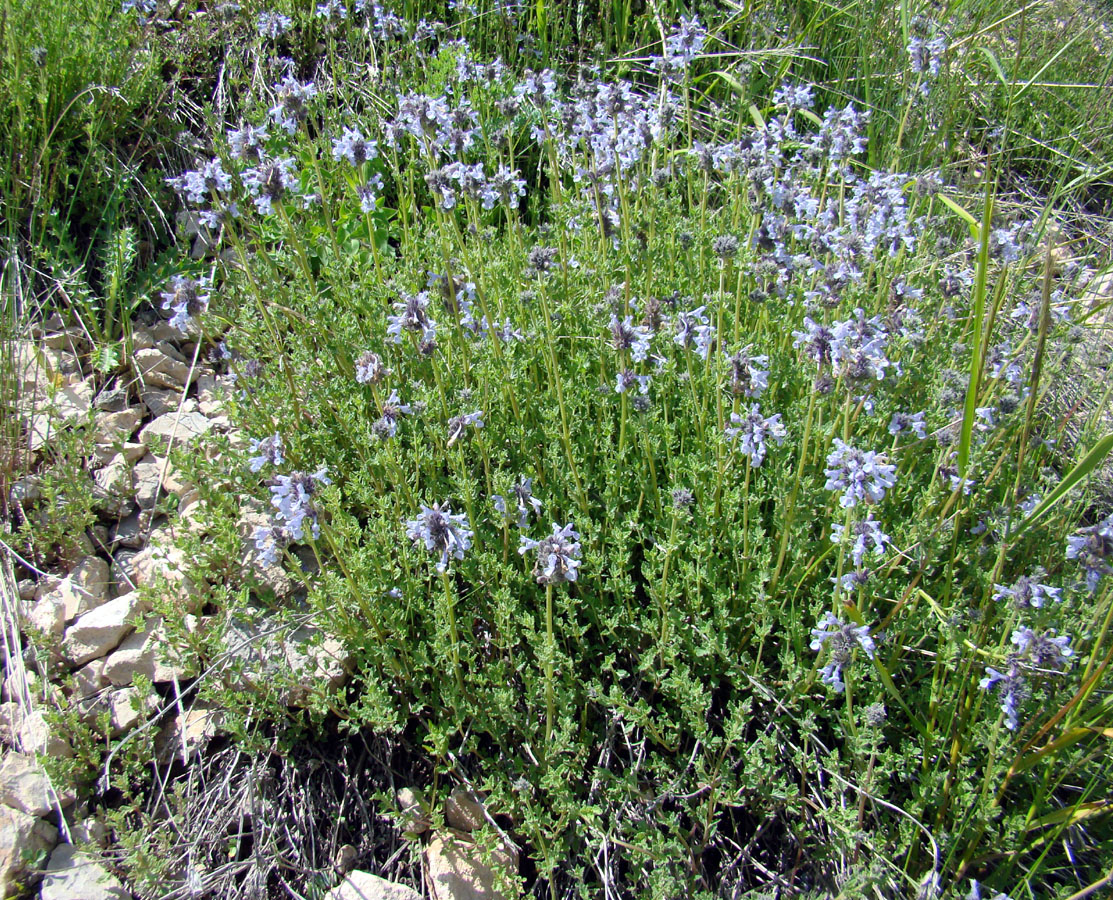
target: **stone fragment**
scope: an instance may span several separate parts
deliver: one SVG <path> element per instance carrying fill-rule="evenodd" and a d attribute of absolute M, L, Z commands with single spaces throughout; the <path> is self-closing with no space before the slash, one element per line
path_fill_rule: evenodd
<path fill-rule="evenodd" d="M 150 607 L 149 601 L 142 599 L 136 591 L 116 598 L 93 610 L 78 617 L 66 632 L 62 644 L 62 654 L 71 664 L 78 666 L 105 655 L 119 645 L 120 641 L 135 628 L 132 623 L 137 613 L 147 612 Z"/>
<path fill-rule="evenodd" d="M 430 820 L 426 814 L 424 807 L 417 794 L 412 788 L 407 787 L 397 790 L 396 799 L 402 815 L 402 829 L 412 834 L 420 834 L 426 832 L 430 826 Z"/>
<path fill-rule="evenodd" d="M 145 385 L 182 391 L 192 380 L 197 372 L 191 372 L 189 364 L 167 353 L 164 346 L 138 350 L 133 354 L 133 366 L 141 382 Z"/>
<path fill-rule="evenodd" d="M 130 408 L 129 392 L 126 386 L 117 381 L 104 387 L 94 398 L 94 408 L 100 411 L 114 413 L 122 412 Z"/>
<path fill-rule="evenodd" d="M 29 609 L 25 609 L 24 621 L 27 626 L 45 635 L 60 637 L 64 631 L 66 603 L 62 597 L 60 591 L 53 591 L 35 601 Z"/>
<path fill-rule="evenodd" d="M 185 575 L 185 553 L 179 548 L 162 542 L 165 538 L 152 536 L 152 542 L 133 557 L 131 577 L 138 587 L 145 587 L 163 583 L 166 588 L 172 589 L 175 597 L 183 611 L 196 612 L 200 601 L 195 585 Z"/>
<path fill-rule="evenodd" d="M 108 681 L 117 686 L 129 685 L 133 682 L 136 675 L 142 675 L 156 684 L 191 677 L 192 671 L 184 662 L 169 659 L 174 652 L 167 642 L 160 615 L 148 618 L 143 629 L 128 636 L 105 660 L 103 674 Z"/>
<path fill-rule="evenodd" d="M 147 540 L 148 531 L 144 526 L 141 513 L 136 511 L 116 523 L 110 531 L 109 537 L 112 544 L 131 549 L 140 549 Z"/>
<path fill-rule="evenodd" d="M 376 875 L 360 871 L 352 871 L 341 883 L 326 894 L 323 900 L 420 900 L 421 894 L 407 886 L 388 881 Z"/>
<path fill-rule="evenodd" d="M 132 896 L 114 876 L 90 854 L 78 850 L 71 844 L 61 844 L 51 853 L 41 888 L 41 900 L 129 900 Z"/>
<path fill-rule="evenodd" d="M 112 570 L 112 589 L 116 597 L 135 590 L 137 586 L 134 579 L 134 568 L 133 561 L 139 552 L 135 550 L 120 550 L 113 555 Z"/>
<path fill-rule="evenodd" d="M 176 756 L 181 758 L 184 752 L 186 760 L 202 750 L 207 743 L 220 732 L 226 713 L 219 707 L 203 701 L 198 701 L 185 711 L 184 718 L 180 712 L 163 727 L 155 741 L 156 753 L 159 760 L 165 762 Z"/>
<path fill-rule="evenodd" d="M 473 792 L 457 787 L 451 792 L 445 803 L 445 816 L 447 824 L 452 828 L 462 831 L 469 832 L 476 830 L 485 824 L 484 808 L 480 800 Z"/>
<path fill-rule="evenodd" d="M 74 685 L 74 692 L 72 699 L 79 702 L 95 697 L 106 686 L 105 669 L 106 662 L 102 659 L 95 659 L 73 673 Z"/>
<path fill-rule="evenodd" d="M 31 755 L 12 751 L 5 754 L 0 763 L 0 802 L 36 817 L 45 816 L 55 808 L 50 780 L 39 762 Z M 76 797 L 71 790 L 58 792 L 59 805 L 65 807 L 71 805 Z"/>
<path fill-rule="evenodd" d="M 144 426 L 139 435 L 140 441 L 150 449 L 164 449 L 173 435 L 173 442 L 175 447 L 187 444 L 194 438 L 207 432 L 212 427 L 212 422 L 198 411 L 183 409 L 181 416 L 176 412 L 165 413 Z"/>
<path fill-rule="evenodd" d="M 80 595 L 81 601 L 75 610 L 67 609 L 67 619 L 100 606 L 109 599 L 109 591 L 111 583 L 110 567 L 108 562 L 98 555 L 89 555 L 82 559 L 70 573 L 69 580 L 73 583 L 76 593 Z"/>
<path fill-rule="evenodd" d="M 18 735 L 23 723 L 24 715 L 23 708 L 17 701 L 7 701 L 0 704 L 0 741 L 8 746 L 15 746 L 18 740 Z"/>
<path fill-rule="evenodd" d="M 478 848 L 449 836 L 435 835 L 425 850 L 428 877 L 433 900 L 504 900 L 505 894 L 497 890 L 496 866 L 513 875 L 517 870 L 518 859 L 516 850 L 503 848 L 492 851 L 490 865 L 483 862 Z"/>
<path fill-rule="evenodd" d="M 117 411 L 109 412 L 103 411 L 96 414 L 94 422 L 94 430 L 96 443 L 112 445 L 129 440 L 141 423 L 143 418 L 142 410 L 135 408 L 130 408 Z"/>
<path fill-rule="evenodd" d="M 0 805 L 0 896 L 11 897 L 21 885 L 20 883 L 54 845 L 57 838 L 57 830 L 47 822 L 16 809 Z"/>
<path fill-rule="evenodd" d="M 146 510 L 154 508 L 161 491 L 161 482 L 160 478 L 162 466 L 153 456 L 149 455 L 134 466 L 135 499 L 141 509 Z"/>
<path fill-rule="evenodd" d="M 111 691 L 105 699 L 109 715 L 112 737 L 119 737 L 137 726 L 158 709 L 158 701 L 155 695 L 141 692 L 138 688 L 129 687 Z"/>
<path fill-rule="evenodd" d="M 74 753 L 70 744 L 56 733 L 40 710 L 33 710 L 24 717 L 19 729 L 18 743 L 24 752 L 38 756 L 50 756 L 56 758 L 72 758 Z"/>
<path fill-rule="evenodd" d="M 134 490 L 134 475 L 132 465 L 121 453 L 116 453 L 106 465 L 94 472 L 94 496 L 100 509 L 109 516 L 120 517 L 129 515 L 135 507 Z"/>
<path fill-rule="evenodd" d="M 47 601 L 62 604 L 65 622 L 71 621 L 77 616 L 101 606 L 108 600 L 111 581 L 111 574 L 109 564 L 99 556 L 89 555 L 82 558 L 67 577 L 49 585 L 49 590 L 43 594 L 36 608 Z"/>
<path fill-rule="evenodd" d="M 350 658 L 340 641 L 329 637 L 322 639 L 320 630 L 307 626 L 302 626 L 285 637 L 283 641 L 284 654 L 291 673 L 294 677 L 294 685 L 288 689 L 285 698 L 288 705 L 297 707 L 307 705 L 315 689 L 336 688 L 343 684 L 347 677 Z"/>
<path fill-rule="evenodd" d="M 181 402 L 181 392 L 165 389 L 149 388 L 141 392 L 140 397 L 141 402 L 152 416 L 157 417 L 176 410 Z"/>

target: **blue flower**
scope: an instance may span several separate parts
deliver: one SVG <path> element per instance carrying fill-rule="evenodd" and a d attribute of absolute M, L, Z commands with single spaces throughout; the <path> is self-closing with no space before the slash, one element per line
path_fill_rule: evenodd
<path fill-rule="evenodd" d="M 184 331 L 191 319 L 198 317 L 207 310 L 210 298 L 208 293 L 209 285 L 207 279 L 194 280 L 185 276 L 174 276 L 167 291 L 160 294 L 163 300 L 162 310 L 173 310 L 169 325 Z"/>
<path fill-rule="evenodd" d="M 282 440 L 279 434 L 275 433 L 272 437 L 251 440 L 251 452 L 259 454 L 249 460 L 249 467 L 251 472 L 256 473 L 266 464 L 280 466 L 284 461 Z"/>
<path fill-rule="evenodd" d="M 466 514 L 452 514 L 448 501 L 442 506 L 436 503 L 431 507 L 421 505 L 421 515 L 406 522 L 407 535 L 415 544 L 423 543 L 428 551 L 440 554 L 440 559 L 436 567 L 438 572 L 445 573 L 450 555 L 457 560 L 462 560 L 467 550 L 471 548 L 474 532 L 470 530 Z"/>
<path fill-rule="evenodd" d="M 821 680 L 840 693 L 846 688 L 841 676 L 842 670 L 852 660 L 854 648 L 859 647 L 873 660 L 876 648 L 876 643 L 869 633 L 869 627 L 842 621 L 830 612 L 825 612 L 823 620 L 811 631 L 813 638 L 809 645 L 812 650 L 818 652 L 829 645 L 830 653 L 829 661 L 821 668 Z"/>
<path fill-rule="evenodd" d="M 285 527 L 291 539 L 296 541 L 304 539 L 304 526 L 306 519 L 310 520 L 313 539 L 319 537 L 320 532 L 317 511 L 311 499 L 320 485 L 330 485 L 331 481 L 326 474 L 327 469 L 323 468 L 314 473 L 296 472 L 289 475 L 280 475 L 276 477 L 276 483 L 271 486 L 272 504 L 277 510 L 278 517 L 286 522 Z"/>
<path fill-rule="evenodd" d="M 555 584 L 563 582 L 573 582 L 577 581 L 581 555 L 580 536 L 574 529 L 571 522 L 562 527 L 554 523 L 552 534 L 539 541 L 534 541 L 523 535 L 520 539 L 519 553 L 523 555 L 530 550 L 535 551 L 536 557 L 533 574 L 539 584 Z"/>
<path fill-rule="evenodd" d="M 882 500 L 887 490 L 896 484 L 896 466 L 887 463 L 885 455 L 870 451 L 860 451 L 836 437 L 835 442 L 836 447 L 827 457 L 826 481 L 825 490 L 843 490 L 840 505 L 845 508 L 852 508 L 862 501 L 876 503 Z"/>
<path fill-rule="evenodd" d="M 726 437 L 738 441 L 741 453 L 749 458 L 751 467 L 760 467 L 767 452 L 766 439 L 773 439 L 778 445 L 782 445 L 788 433 L 780 420 L 780 413 L 766 418 L 761 414 L 759 404 L 755 403 L 751 407 L 750 412 L 743 416 L 736 413 L 731 414 L 732 425 L 725 428 Z"/>

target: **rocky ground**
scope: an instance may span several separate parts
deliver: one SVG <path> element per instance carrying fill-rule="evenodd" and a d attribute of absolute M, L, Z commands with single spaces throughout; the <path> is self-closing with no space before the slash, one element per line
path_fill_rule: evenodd
<path fill-rule="evenodd" d="M 68 487 L 91 496 L 98 521 L 50 558 L 32 561 L 14 545 L 3 566 L 4 674 L 0 721 L 0 895 L 72 900 L 132 897 L 125 869 L 113 863 L 113 833 L 100 814 L 104 799 L 95 786 L 80 788 L 50 779 L 42 760 L 72 758 L 75 749 L 55 723 L 61 711 L 71 711 L 90 724 L 107 715 L 106 749 L 125 740 L 142 740 L 157 767 L 198 765 L 221 730 L 223 711 L 193 697 L 199 678 L 266 678 L 276 671 L 276 658 L 299 676 L 285 695 L 290 707 L 304 704 L 316 680 L 336 685 L 348 676 L 341 646 L 307 625 L 293 630 L 222 618 L 199 607 L 175 535 L 204 528 L 198 491 L 168 462 L 167 447 L 200 446 L 204 434 L 228 434 L 232 448 L 246 449 L 248 441 L 235 433 L 223 406 L 235 382 L 199 358 L 196 342 L 154 315 L 133 325 L 133 357 L 127 373 L 108 379 L 86 370 L 88 347 L 83 334 L 52 317 L 12 347 L 29 471 L 36 473 L 45 450 L 70 428 L 91 428 L 92 440 L 79 483 Z M 515 873 L 519 854 L 509 837 L 484 863 L 467 835 L 490 818 L 474 794 L 454 793 L 444 812 L 445 830 L 429 834 L 429 811 L 412 790 L 402 788 L 396 809 L 387 811 L 400 852 L 417 859 L 416 866 L 394 866 L 439 899 L 499 896 L 491 863 Z M 329 900 L 419 897 L 413 889 L 355 868 L 361 853 L 348 843 L 337 848 Z M 152 591 L 181 611 L 187 631 L 220 628 L 224 653 L 202 667 L 166 640 L 162 617 L 152 610 Z M 244 888 L 252 873 L 249 866 L 220 877 L 183 872 L 190 891 L 140 892 L 142 896 L 233 896 L 266 896 Z M 30 473 L 9 487 L 10 521 L 36 523 L 66 512 L 44 506 L 40 475 Z M 245 537 L 243 563 L 280 597 L 295 587 L 281 568 L 261 565 L 246 537 L 264 518 L 262 510 L 244 509 L 241 530 Z M 266 821 L 254 821 L 251 828 L 266 831 Z"/>

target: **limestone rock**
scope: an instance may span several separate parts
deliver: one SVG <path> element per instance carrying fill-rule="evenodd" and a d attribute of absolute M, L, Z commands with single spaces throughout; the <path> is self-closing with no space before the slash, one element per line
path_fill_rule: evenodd
<path fill-rule="evenodd" d="M 506 895 L 496 889 L 497 880 L 494 868 L 482 862 L 479 851 L 474 845 L 464 843 L 454 838 L 437 835 L 433 837 L 425 851 L 428 876 L 433 900 L 504 900 Z M 498 849 L 491 854 L 492 863 L 514 875 L 517 870 L 517 852 L 512 849 Z"/>
<path fill-rule="evenodd" d="M 181 393 L 173 390 L 150 388 L 141 392 L 140 397 L 142 403 L 147 408 L 151 415 L 157 417 L 175 411 L 181 402 Z"/>
<path fill-rule="evenodd" d="M 192 586 L 184 574 L 185 557 L 182 550 L 170 544 L 166 544 L 152 536 L 151 543 L 132 558 L 132 578 L 138 587 L 153 586 L 160 580 L 192 590 Z"/>
<path fill-rule="evenodd" d="M 42 768 L 33 757 L 26 754 L 12 751 L 5 754 L 0 762 L 0 802 L 35 817 L 45 816 L 54 807 L 50 795 L 50 782 Z"/>
<path fill-rule="evenodd" d="M 65 658 L 77 666 L 103 656 L 119 645 L 120 641 L 135 628 L 131 623 L 137 613 L 146 612 L 150 607 L 149 602 L 141 598 L 136 591 L 116 598 L 93 610 L 78 617 L 66 632 L 62 644 L 62 651 Z"/>
<path fill-rule="evenodd" d="M 0 704 L 0 742 L 13 747 L 17 742 L 19 733 L 23 723 L 24 715 L 23 708 L 17 701 L 7 701 Z"/>
<path fill-rule="evenodd" d="M 92 856 L 78 850 L 71 844 L 60 844 L 51 854 L 41 888 L 41 900 L 130 900 L 132 895 L 126 891 L 120 882 Z"/>
<path fill-rule="evenodd" d="M 143 675 L 155 684 L 190 677 L 192 671 L 182 661 L 171 661 L 167 659 L 173 651 L 167 644 L 162 626 L 162 617 L 152 616 L 146 622 L 143 630 L 135 632 L 124 639 L 116 650 L 106 658 L 102 675 L 115 686 L 129 685 L 133 682 L 136 675 Z"/>
<path fill-rule="evenodd" d="M 50 780 L 41 766 L 34 757 L 24 753 L 8 752 L 0 762 L 0 802 L 33 816 L 39 817 L 47 815 L 54 807 Z M 61 807 L 69 806 L 75 801 L 75 794 L 71 791 L 58 791 L 58 797 Z"/>
<path fill-rule="evenodd" d="M 96 443 L 112 445 L 129 440 L 141 423 L 143 415 L 140 409 L 132 408 L 126 408 L 119 411 L 103 411 L 96 414 L 94 422 L 94 430 Z"/>
<path fill-rule="evenodd" d="M 162 465 L 153 457 L 149 455 L 134 466 L 135 499 L 141 509 L 146 510 L 154 508 L 161 490 L 161 475 Z"/>
<path fill-rule="evenodd" d="M 71 758 L 74 754 L 71 745 L 54 731 L 40 710 L 33 710 L 23 718 L 18 735 L 18 744 L 28 754 L 49 756 L 57 758 Z"/>
<path fill-rule="evenodd" d="M 24 616 L 24 621 L 26 625 L 46 635 L 60 637 L 64 629 L 66 604 L 59 591 L 53 591 L 38 599 L 29 609 L 25 609 Z"/>
<path fill-rule="evenodd" d="M 135 508 L 134 489 L 134 475 L 131 463 L 120 453 L 116 453 L 106 465 L 94 472 L 94 496 L 98 504 L 98 508 L 108 515 L 119 518 L 127 515 Z"/>
<path fill-rule="evenodd" d="M 109 590 L 111 582 L 110 567 L 107 561 L 98 555 L 90 555 L 81 560 L 70 574 L 69 579 L 74 585 L 74 592 L 79 595 L 80 600 L 76 608 L 67 607 L 67 619 L 100 606 L 109 599 Z"/>
<path fill-rule="evenodd" d="M 196 372 L 191 373 L 189 364 L 165 352 L 165 347 L 152 347 L 135 351 L 133 358 L 133 365 L 138 376 L 143 384 L 161 388 L 167 388 L 179 391 L 184 390 L 195 376 Z"/>
<path fill-rule="evenodd" d="M 148 529 L 144 525 L 139 512 L 134 512 L 115 524 L 110 533 L 110 539 L 113 544 L 132 549 L 140 549 L 147 540 Z"/>
<path fill-rule="evenodd" d="M 134 569 L 133 560 L 138 555 L 138 551 L 132 550 L 119 550 L 113 556 L 112 569 L 112 590 L 116 596 L 128 593 L 135 590 L 137 586 L 134 579 Z"/>
<path fill-rule="evenodd" d="M 482 802 L 473 792 L 460 788 L 455 788 L 450 794 L 445 803 L 445 816 L 447 824 L 452 828 L 462 831 L 469 832 L 476 830 L 486 823 Z"/>
<path fill-rule="evenodd" d="M 158 445 L 165 446 L 173 435 L 174 446 L 180 446 L 188 443 L 194 438 L 207 432 L 212 427 L 212 422 L 198 411 L 183 409 L 180 417 L 176 411 L 163 414 L 146 425 L 139 433 L 140 442 L 153 449 Z"/>
<path fill-rule="evenodd" d="M 157 758 L 161 761 L 167 761 L 175 756 L 181 757 L 183 750 L 187 759 L 202 750 L 207 743 L 219 733 L 226 713 L 217 706 L 203 701 L 198 701 L 185 711 L 184 718 L 180 712 L 164 726 L 155 740 Z"/>
<path fill-rule="evenodd" d="M 340 884 L 325 895 L 324 900 L 420 900 L 421 895 L 410 887 L 391 882 L 370 873 L 355 871 L 349 874 Z"/>
<path fill-rule="evenodd" d="M 322 638 L 319 630 L 308 626 L 302 626 L 289 634 L 283 641 L 284 654 L 296 684 L 287 691 L 286 702 L 293 707 L 306 705 L 315 687 L 320 689 L 340 687 L 347 677 L 350 659 L 341 642 L 333 638 Z"/>
<path fill-rule="evenodd" d="M 101 659 L 95 659 L 73 673 L 74 685 L 74 692 L 71 698 L 77 701 L 83 701 L 96 696 L 107 684 L 105 673 L 106 660 Z"/>
<path fill-rule="evenodd" d="M 0 806 L 0 896 L 12 897 L 20 883 L 29 872 L 28 859 L 32 860 L 32 866 L 36 857 L 43 856 L 53 847 L 57 838 L 57 830 L 47 822 L 16 809 Z"/>
<path fill-rule="evenodd" d="M 110 691 L 105 700 L 109 714 L 112 737 L 119 737 L 137 726 L 158 709 L 158 701 L 155 695 L 141 692 L 138 688 L 129 687 L 118 690 Z"/>
<path fill-rule="evenodd" d="M 430 821 L 417 794 L 412 788 L 407 787 L 397 790 L 396 799 L 402 814 L 402 826 L 404 830 L 412 834 L 420 834 L 426 832 L 430 826 Z"/>

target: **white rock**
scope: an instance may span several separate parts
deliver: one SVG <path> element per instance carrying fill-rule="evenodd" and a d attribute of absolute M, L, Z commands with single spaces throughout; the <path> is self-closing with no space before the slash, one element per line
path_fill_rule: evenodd
<path fill-rule="evenodd" d="M 284 654 L 296 684 L 287 691 L 286 702 L 292 706 L 302 706 L 307 704 L 314 691 L 338 687 L 344 683 L 350 663 L 350 657 L 339 640 L 327 637 L 321 640 L 319 630 L 304 625 L 289 634 L 283 641 Z"/>
<path fill-rule="evenodd" d="M 179 713 L 164 726 L 155 740 L 156 754 L 159 760 L 165 762 L 176 756 L 181 759 L 183 748 L 187 759 L 202 750 L 209 740 L 219 734 L 226 714 L 221 708 L 203 701 L 198 701 L 185 711 L 184 717 Z"/>
<path fill-rule="evenodd" d="M 352 871 L 341 883 L 326 894 L 323 900 L 420 900 L 421 895 L 410 887 L 391 882 L 373 874 L 359 871 Z"/>
<path fill-rule="evenodd" d="M 430 826 L 430 820 L 425 811 L 424 806 L 417 794 L 411 787 L 400 788 L 396 793 L 396 799 L 402 814 L 402 824 L 404 830 L 413 834 L 420 834 L 426 832 Z"/>
<path fill-rule="evenodd" d="M 162 466 L 149 455 L 134 466 L 135 499 L 141 509 L 153 509 L 161 492 L 161 482 L 160 478 Z"/>
<path fill-rule="evenodd" d="M 9 746 L 15 746 L 18 740 L 18 735 L 23 723 L 24 715 L 23 708 L 17 701 L 7 701 L 0 704 L 0 741 Z"/>
<path fill-rule="evenodd" d="M 41 888 L 41 900 L 130 900 L 131 895 L 114 876 L 110 873 L 92 856 L 78 850 L 71 844 L 60 844 L 51 854 Z"/>
<path fill-rule="evenodd" d="M 75 617 L 103 605 L 109 598 L 111 579 L 110 565 L 97 555 L 88 555 L 79 561 L 69 576 L 51 584 L 48 592 L 44 593 L 36 607 L 48 601 L 52 603 L 62 603 L 65 621 L 72 621 Z M 40 616 L 47 615 L 45 607 Z"/>
<path fill-rule="evenodd" d="M 133 366 L 142 383 L 150 386 L 173 389 L 181 391 L 191 382 L 196 372 L 191 373 L 189 365 L 158 348 L 136 350 L 133 356 Z"/>
<path fill-rule="evenodd" d="M 118 690 L 114 690 L 107 695 L 106 702 L 109 713 L 112 737 L 119 737 L 138 725 L 158 709 L 158 700 L 155 695 L 148 693 L 141 693 L 138 688 L 129 687 Z"/>
<path fill-rule="evenodd" d="M 181 662 L 172 662 L 167 659 L 173 652 L 167 643 L 162 627 L 162 617 L 152 616 L 146 622 L 143 630 L 129 635 L 105 661 L 103 673 L 105 678 L 117 687 L 132 684 L 136 675 L 141 675 L 156 683 L 191 677 L 191 669 Z"/>
<path fill-rule="evenodd" d="M 111 515 L 119 517 L 126 516 L 134 507 L 134 475 L 132 465 L 122 453 L 116 453 L 105 466 L 94 472 L 95 491 L 94 495 L 99 502 L 100 507 Z"/>
<path fill-rule="evenodd" d="M 40 857 L 45 858 L 45 854 L 53 847 L 57 838 L 57 830 L 47 822 L 12 808 L 0 806 L 0 896 L 11 896 L 29 871 L 29 867 L 37 864 Z"/>
<path fill-rule="evenodd" d="M 496 875 L 493 867 L 482 863 L 478 849 L 473 845 L 464 843 L 451 837 L 434 836 L 425 851 L 428 877 L 433 900 L 504 900 L 506 895 L 496 890 Z M 518 861 L 516 849 L 497 849 L 491 854 L 492 862 L 512 874 L 516 874 Z"/>
<path fill-rule="evenodd" d="M 24 753 L 8 752 L 0 763 L 0 802 L 36 817 L 45 816 L 55 808 L 50 780 L 41 765 L 34 757 Z M 59 791 L 58 801 L 63 808 L 72 805 L 75 799 L 73 791 Z"/>
<path fill-rule="evenodd" d="M 176 410 L 181 402 L 181 392 L 165 389 L 150 388 L 141 392 L 140 399 L 151 415 L 157 417 Z"/>
<path fill-rule="evenodd" d="M 112 445 L 121 442 L 125 442 L 131 437 L 142 422 L 143 414 L 139 409 L 130 408 L 115 412 L 100 412 L 95 416 L 94 430 L 95 438 L 97 443 Z"/>
<path fill-rule="evenodd" d="M 451 792 L 445 803 L 445 820 L 450 827 L 461 831 L 470 832 L 481 828 L 486 822 L 483 805 L 480 799 L 474 793 L 458 787 Z"/>
<path fill-rule="evenodd" d="M 24 616 L 24 621 L 26 625 L 46 635 L 60 637 L 64 631 L 66 603 L 59 591 L 54 591 L 37 600 L 29 609 L 25 609 Z"/>
<path fill-rule="evenodd" d="M 33 710 L 24 717 L 19 729 L 18 744 L 27 754 L 50 756 L 56 758 L 72 758 L 74 754 L 71 745 L 56 733 L 39 710 Z"/>
<path fill-rule="evenodd" d="M 207 432 L 212 427 L 212 422 L 196 410 L 189 411 L 183 410 L 180 417 L 176 411 L 163 414 L 146 425 L 139 433 L 140 441 L 149 448 L 164 447 L 173 435 L 174 447 L 187 444 L 194 438 Z"/>
<path fill-rule="evenodd" d="M 147 612 L 150 607 L 149 601 L 142 599 L 136 591 L 116 598 L 93 610 L 78 617 L 70 628 L 66 630 L 62 645 L 62 655 L 74 665 L 78 666 L 105 655 L 119 644 L 122 639 L 134 629 L 132 623 L 137 613 Z"/>
<path fill-rule="evenodd" d="M 105 669 L 106 661 L 102 659 L 95 659 L 73 673 L 74 685 L 74 693 L 71 698 L 76 701 L 83 701 L 95 696 L 106 686 Z"/>
<path fill-rule="evenodd" d="M 71 572 L 69 578 L 81 599 L 76 610 L 67 609 L 67 619 L 100 606 L 109 599 L 109 591 L 111 583 L 110 563 L 98 555 L 90 555 L 81 560 Z"/>

